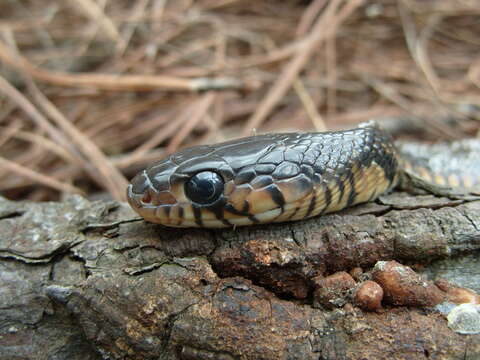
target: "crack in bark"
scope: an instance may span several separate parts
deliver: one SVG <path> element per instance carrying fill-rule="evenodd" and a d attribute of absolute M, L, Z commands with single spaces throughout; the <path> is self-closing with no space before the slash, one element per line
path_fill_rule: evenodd
<path fill-rule="evenodd" d="M 88 232 L 97 230 L 100 231 L 105 231 L 113 229 L 120 226 L 120 225 L 130 223 L 144 221 L 144 219 L 140 217 L 134 217 L 136 218 L 126 219 L 122 219 L 117 221 L 113 221 L 108 223 L 91 223 L 86 225 L 82 228 L 80 230 L 83 234 L 87 234 Z"/>
<path fill-rule="evenodd" d="M 0 215 L 0 222 L 1 220 L 12 219 L 18 217 L 22 217 L 25 212 L 26 211 L 17 210 L 15 210 L 9 213 L 10 212 L 7 212 L 5 213 Z"/>
<path fill-rule="evenodd" d="M 476 231 L 480 231 L 480 229 L 471 217 L 467 214 L 463 212 L 458 211 L 460 212 L 459 213 L 471 223 L 473 227 Z"/>
<path fill-rule="evenodd" d="M 198 305 L 199 301 L 196 302 L 191 304 L 187 306 L 181 310 L 173 313 L 168 316 L 167 319 L 165 328 L 166 332 L 165 336 L 162 337 L 161 352 L 164 352 L 167 348 L 170 341 L 171 335 L 172 330 L 175 323 L 179 317 L 187 311 L 193 306 Z"/>
<path fill-rule="evenodd" d="M 185 266 L 173 260 L 164 260 L 166 261 L 152 263 L 144 266 L 139 266 L 138 268 L 132 267 L 128 267 L 123 269 L 123 272 L 131 276 L 136 276 L 151 272 L 160 268 L 163 266 L 168 265 L 173 265 L 188 270 L 188 267 Z"/>
<path fill-rule="evenodd" d="M 79 244 L 85 240 L 80 240 L 69 244 L 62 244 L 56 249 L 50 253 L 37 257 L 28 257 L 13 251 L 9 249 L 0 248 L 0 258 L 9 259 L 27 264 L 47 264 L 55 261 L 55 258 L 60 255 L 64 255 L 68 253 L 70 249 Z"/>

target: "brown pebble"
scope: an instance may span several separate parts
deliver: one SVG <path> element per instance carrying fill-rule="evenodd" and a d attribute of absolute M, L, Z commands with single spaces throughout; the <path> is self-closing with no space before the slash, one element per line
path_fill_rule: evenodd
<path fill-rule="evenodd" d="M 450 283 L 444 279 L 439 279 L 435 281 L 435 285 L 443 291 L 447 293 L 447 298 L 450 302 L 458 304 L 468 303 L 473 304 L 480 304 L 480 296 L 470 289 L 456 286 Z"/>
<path fill-rule="evenodd" d="M 356 268 L 351 269 L 349 273 L 353 278 L 356 281 L 360 281 L 360 277 L 363 273 L 363 272 L 362 268 L 358 267 L 354 267 Z"/>
<path fill-rule="evenodd" d="M 354 313 L 355 311 L 355 310 L 354 306 L 350 303 L 346 303 L 343 308 L 343 310 L 347 313 Z"/>
<path fill-rule="evenodd" d="M 356 290 L 354 298 L 355 304 L 364 310 L 369 311 L 377 311 L 382 308 L 381 303 L 383 297 L 384 292 L 380 285 L 373 281 L 368 280 L 362 283 Z"/>
<path fill-rule="evenodd" d="M 375 266 L 372 273 L 374 281 L 378 283 L 384 290 L 384 301 L 393 305 L 421 306 L 425 306 L 429 307 L 434 306 L 443 301 L 445 294 L 436 286 L 432 282 L 424 280 L 409 267 L 401 264 L 395 261 L 378 261 Z"/>
<path fill-rule="evenodd" d="M 447 297 L 449 301 L 458 304 L 468 303 L 473 304 L 480 304 L 480 296 L 471 290 L 466 288 L 456 287 L 452 287 L 447 293 Z"/>
<path fill-rule="evenodd" d="M 318 277 L 314 279 L 316 289 L 314 292 L 314 298 L 313 305 L 317 307 L 321 306 L 328 309 L 332 309 L 336 307 L 341 307 L 347 302 L 348 292 L 350 289 L 354 288 L 356 284 L 352 277 L 347 272 L 339 272 L 323 278 Z"/>
<path fill-rule="evenodd" d="M 452 287 L 452 283 L 451 285 L 446 279 L 440 278 L 434 281 L 435 285 L 441 290 L 445 292 L 447 292 L 450 287 Z"/>

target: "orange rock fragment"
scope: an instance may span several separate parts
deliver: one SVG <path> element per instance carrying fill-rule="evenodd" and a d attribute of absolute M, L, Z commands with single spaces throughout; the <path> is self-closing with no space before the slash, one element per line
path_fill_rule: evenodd
<path fill-rule="evenodd" d="M 354 267 L 356 268 L 351 269 L 349 273 L 356 281 L 360 281 L 360 278 L 363 273 L 363 272 L 362 268 L 358 267 Z"/>
<path fill-rule="evenodd" d="M 355 293 L 354 300 L 355 304 L 364 310 L 369 311 L 377 311 L 382 308 L 381 303 L 383 298 L 384 292 L 381 286 L 377 283 L 369 280 L 362 283 L 357 289 Z"/>
<path fill-rule="evenodd" d="M 480 296 L 473 291 L 467 288 L 456 286 L 450 283 L 444 279 L 440 279 L 435 281 L 435 285 L 447 294 L 447 300 L 453 303 L 460 304 L 466 303 L 475 304 L 480 304 Z"/>
<path fill-rule="evenodd" d="M 373 280 L 379 284 L 384 289 L 384 301 L 393 305 L 399 305 L 428 307 L 435 306 L 444 300 L 445 294 L 436 286 L 432 282 L 424 280 L 421 276 L 416 273 L 409 267 L 401 264 L 395 261 L 378 261 L 372 272 Z"/>
<path fill-rule="evenodd" d="M 314 278 L 316 290 L 314 292 L 314 306 L 321 306 L 325 308 L 330 309 L 343 306 L 347 301 L 348 294 L 349 290 L 354 288 L 356 284 L 354 280 L 348 273 L 341 271 L 326 277 L 318 278 Z"/>

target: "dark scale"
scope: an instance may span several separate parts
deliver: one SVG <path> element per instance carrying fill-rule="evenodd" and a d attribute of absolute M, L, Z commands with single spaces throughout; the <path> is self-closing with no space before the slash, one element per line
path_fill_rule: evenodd
<path fill-rule="evenodd" d="M 354 202 L 357 195 L 355 188 L 355 182 L 354 175 L 352 171 L 348 170 L 347 173 L 346 180 L 349 182 L 351 190 L 350 191 L 349 196 L 348 194 L 347 206 L 351 206 Z"/>
<path fill-rule="evenodd" d="M 285 200 L 282 193 L 280 192 L 278 188 L 275 184 L 271 184 L 265 188 L 270 194 L 271 195 L 274 202 L 283 210 L 283 208 L 285 204 Z"/>
<path fill-rule="evenodd" d="M 275 170 L 272 174 L 272 176 L 276 179 L 285 179 L 293 177 L 297 175 L 300 171 L 300 169 L 298 165 L 294 163 L 286 161 L 282 162 L 284 163 L 279 164 Z"/>
<path fill-rule="evenodd" d="M 240 170 L 235 177 L 234 181 L 236 185 L 245 184 L 245 183 L 249 183 L 257 176 L 257 172 L 254 166 L 247 166 Z"/>
<path fill-rule="evenodd" d="M 309 217 L 314 209 L 316 204 L 316 194 L 314 193 L 311 198 L 308 209 L 306 215 L 306 217 Z"/>
<path fill-rule="evenodd" d="M 258 188 L 262 188 L 267 186 L 273 183 L 273 177 L 269 175 L 260 175 L 253 179 L 251 183 L 251 186 L 258 189 Z"/>
<path fill-rule="evenodd" d="M 256 173 L 259 175 L 267 174 L 271 174 L 275 170 L 276 166 L 272 164 L 256 164 L 254 168 Z"/>
<path fill-rule="evenodd" d="M 301 167 L 300 171 L 304 174 L 309 178 L 313 178 L 314 171 L 312 167 L 311 166 L 306 164 L 302 164 Z"/>
<path fill-rule="evenodd" d="M 304 153 L 308 150 L 309 146 L 305 145 L 298 145 L 298 144 L 293 147 L 293 148 L 296 152 L 300 153 L 303 159 Z"/>
<path fill-rule="evenodd" d="M 287 161 L 294 162 L 292 163 L 300 164 L 301 163 L 303 158 L 303 154 L 296 149 L 297 148 L 293 148 L 286 151 L 284 153 L 284 159 Z"/>

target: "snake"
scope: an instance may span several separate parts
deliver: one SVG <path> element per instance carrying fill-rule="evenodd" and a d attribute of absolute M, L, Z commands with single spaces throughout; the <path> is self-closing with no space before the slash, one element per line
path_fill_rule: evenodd
<path fill-rule="evenodd" d="M 172 227 L 190 227 L 219 228 L 301 220 L 338 211 L 355 205 L 372 201 L 395 188 L 400 182 L 405 171 L 412 170 L 427 181 L 443 185 L 471 187 L 478 184 L 478 179 L 458 177 L 459 170 L 452 171 L 446 175 L 439 175 L 427 170 L 417 158 L 416 150 L 400 152 L 390 136 L 376 124 L 367 123 L 353 129 L 338 131 L 299 133 L 282 133 L 251 136 L 212 145 L 203 145 L 186 148 L 150 165 L 133 178 L 127 189 L 127 198 L 130 205 L 146 221 Z M 444 164 L 437 164 L 438 172 L 445 169 Z"/>

